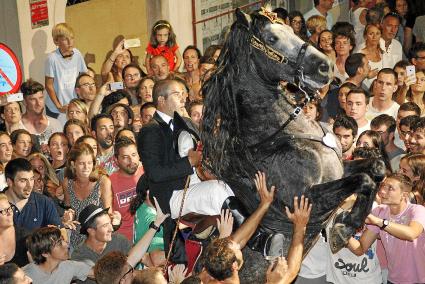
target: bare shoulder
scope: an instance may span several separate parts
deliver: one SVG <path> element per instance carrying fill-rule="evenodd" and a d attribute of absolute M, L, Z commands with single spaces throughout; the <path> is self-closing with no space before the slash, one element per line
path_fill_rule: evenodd
<path fill-rule="evenodd" d="M 111 183 L 110 178 L 106 175 L 101 175 L 100 177 L 100 181 L 99 181 L 101 186 L 107 186 L 109 185 L 110 187 Z"/>

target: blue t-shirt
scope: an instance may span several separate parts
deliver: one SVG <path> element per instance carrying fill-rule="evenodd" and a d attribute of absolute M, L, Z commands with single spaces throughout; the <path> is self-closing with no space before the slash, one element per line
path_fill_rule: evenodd
<path fill-rule="evenodd" d="M 36 192 L 32 192 L 28 200 L 27 204 L 23 207 L 21 211 L 14 205 L 12 203 L 11 205 L 14 211 L 14 225 L 17 226 L 22 227 L 30 231 L 37 228 L 44 227 L 48 225 L 54 225 L 61 226 L 61 221 L 59 215 L 52 200 L 45 196 Z"/>
<path fill-rule="evenodd" d="M 79 74 L 87 72 L 87 68 L 84 61 L 83 57 L 77 48 L 73 48 L 74 53 L 70 60 L 63 58 L 58 49 L 48 55 L 45 66 L 45 76 L 47 77 L 54 78 L 54 89 L 59 102 L 63 105 L 68 104 L 73 98 L 77 98 L 75 87 L 76 80 Z M 57 113 L 59 112 L 48 94 L 46 94 L 46 104 L 50 111 Z"/>

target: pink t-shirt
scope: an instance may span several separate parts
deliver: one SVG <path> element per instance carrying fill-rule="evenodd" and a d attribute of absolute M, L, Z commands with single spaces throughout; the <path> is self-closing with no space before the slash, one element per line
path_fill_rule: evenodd
<path fill-rule="evenodd" d="M 399 239 L 393 236 L 376 226 L 368 225 L 367 228 L 374 233 L 379 234 L 385 251 L 388 263 L 388 281 L 401 284 L 408 283 L 425 283 L 425 234 L 423 231 L 420 236 L 412 242 Z M 372 210 L 372 214 L 380 218 L 386 219 L 392 222 L 400 224 L 407 225 L 412 221 L 415 221 L 419 223 L 425 228 L 425 206 L 408 203 L 406 209 L 398 215 L 394 216 L 390 214 L 390 208 L 386 205 L 381 205 Z"/>
<path fill-rule="evenodd" d="M 128 238 L 131 243 L 133 240 L 133 228 L 134 216 L 130 214 L 129 209 L 130 204 L 131 200 L 136 194 L 136 186 L 139 179 L 143 174 L 144 170 L 142 166 L 140 166 L 134 175 L 130 176 L 121 174 L 119 171 L 117 171 L 111 174 L 110 178 L 112 186 L 113 196 L 113 202 L 112 207 L 114 211 L 119 211 L 122 217 L 122 223 L 118 232 L 122 234 Z"/>

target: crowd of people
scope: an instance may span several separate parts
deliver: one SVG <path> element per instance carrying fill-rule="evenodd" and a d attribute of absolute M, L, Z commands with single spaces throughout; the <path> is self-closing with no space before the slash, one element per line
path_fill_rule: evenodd
<path fill-rule="evenodd" d="M 87 66 L 80 52 L 74 46 L 74 31 L 65 23 L 57 24 L 52 30 L 52 39 L 57 47 L 46 59 L 44 85 L 29 78 L 21 86 L 23 101 L 4 101 L 0 107 L 0 272 L 1 283 L 240 283 L 239 272 L 244 263 L 241 251 L 258 232 L 259 225 L 274 199 L 275 187 L 267 188 L 267 173 L 258 172 L 254 178 L 260 202 L 257 209 L 248 215 L 230 187 L 202 167 L 202 145 L 200 138 L 203 109 L 202 87 L 220 63 L 221 44 L 209 46 L 203 53 L 195 46 L 186 46 L 181 54 L 177 39 L 169 22 L 161 20 L 153 25 L 143 62 L 137 62 L 122 40 L 107 56 L 99 73 Z M 403 0 L 352 0 L 348 22 L 336 22 L 330 12 L 335 0 L 314 0 L 314 8 L 305 14 L 278 8 L 274 11 L 298 36 L 323 52 L 334 64 L 334 77 L 303 109 L 303 119 L 316 121 L 331 129 L 340 142 L 343 160 L 378 158 L 385 162 L 387 177 L 378 185 L 376 200 L 365 223 L 339 252 L 332 253 L 328 240 L 332 220 L 309 252 L 303 255 L 304 236 L 312 205 L 304 196 L 295 197 L 293 213 L 287 207 L 284 213 L 293 224 L 293 237 L 287 258 L 275 257 L 265 273 L 264 283 L 407 283 L 425 283 L 425 210 L 424 206 L 425 154 L 425 36 L 420 4 Z M 336 212 L 349 211 L 357 199 L 351 195 Z M 288 96 L 299 91 L 280 81 L 279 92 Z"/>

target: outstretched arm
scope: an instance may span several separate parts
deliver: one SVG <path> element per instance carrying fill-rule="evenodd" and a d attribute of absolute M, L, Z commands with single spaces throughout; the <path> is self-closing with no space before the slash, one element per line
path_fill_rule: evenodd
<path fill-rule="evenodd" d="M 113 66 L 118 55 L 122 54 L 126 49 L 124 47 L 124 43 L 125 39 L 123 39 L 116 47 L 114 50 L 102 65 L 101 70 L 102 83 L 106 83 L 108 80 L 109 75 Z"/>
<path fill-rule="evenodd" d="M 263 217 L 265 215 L 273 201 L 276 187 L 272 186 L 270 191 L 268 191 L 266 181 L 266 175 L 262 172 L 258 172 L 254 181 L 261 201 L 258 207 L 253 213 L 241 226 L 231 237 L 232 240 L 239 244 L 241 249 L 243 248 L 254 233 Z"/>
<path fill-rule="evenodd" d="M 98 93 L 95 98 L 90 107 L 88 117 L 89 115 L 89 119 L 93 118 L 96 114 L 100 113 L 100 110 L 102 102 L 105 97 L 111 93 L 111 91 L 107 90 L 107 84 L 105 84 L 101 86 Z"/>
<path fill-rule="evenodd" d="M 388 226 L 386 226 L 384 230 L 389 234 L 399 239 L 403 240 L 412 241 L 419 237 L 422 233 L 424 229 L 422 225 L 419 222 L 412 220 L 409 224 L 405 225 L 393 222 L 389 222 Z M 383 225 L 383 219 L 382 219 L 371 214 L 369 214 L 365 222 L 368 224 L 374 225 L 380 227 Z"/>
<path fill-rule="evenodd" d="M 378 234 L 377 234 L 370 230 L 366 229 L 362 234 L 362 235 L 359 240 L 357 240 L 353 237 L 350 238 L 348 242 L 347 248 L 353 253 L 358 256 L 360 256 L 364 254 L 370 247 L 373 243 L 378 238 Z"/>
<path fill-rule="evenodd" d="M 288 256 L 288 270 L 284 277 L 285 283 L 291 283 L 295 278 L 299 272 L 302 260 L 304 239 L 307 224 L 309 220 L 310 215 L 312 208 L 312 203 L 309 204 L 309 200 L 302 195 L 299 204 L 297 195 L 294 199 L 294 211 L 292 214 L 287 206 L 286 209 L 286 213 L 289 219 L 293 222 L 294 226 L 292 240 L 291 245 L 289 249 Z"/>
<path fill-rule="evenodd" d="M 156 232 L 153 228 L 149 228 L 149 229 L 145 234 L 133 247 L 129 252 L 127 262 L 134 268 L 140 261 L 145 254 Z M 170 214 L 164 214 L 161 209 L 155 197 L 154 198 L 155 206 L 157 215 L 156 216 L 154 223 L 155 226 L 159 227 Z"/>

